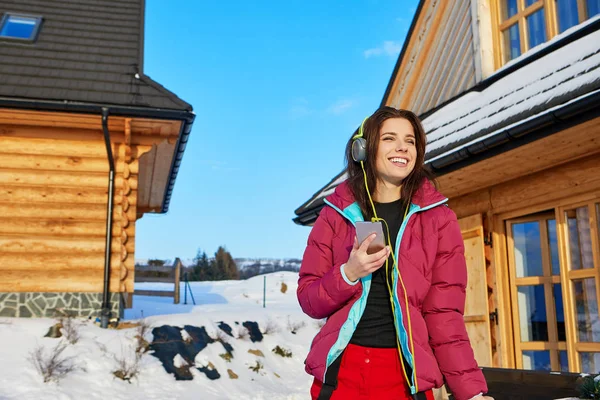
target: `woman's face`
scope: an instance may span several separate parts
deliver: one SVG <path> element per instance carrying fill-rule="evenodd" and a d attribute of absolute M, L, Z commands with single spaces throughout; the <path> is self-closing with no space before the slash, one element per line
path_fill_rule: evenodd
<path fill-rule="evenodd" d="M 389 118 L 382 125 L 379 134 L 379 140 L 378 149 L 376 157 L 376 168 L 379 179 L 386 183 L 397 185 L 401 185 L 403 180 L 413 171 L 417 157 L 416 139 L 413 127 L 407 119 L 401 118 Z"/>

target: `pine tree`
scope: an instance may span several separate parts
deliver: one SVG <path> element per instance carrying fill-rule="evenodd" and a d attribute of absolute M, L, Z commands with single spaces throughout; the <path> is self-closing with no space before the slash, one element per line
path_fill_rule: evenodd
<path fill-rule="evenodd" d="M 220 246 L 215 254 L 214 263 L 213 269 L 215 276 L 214 280 L 239 280 L 239 271 L 236 264 L 231 255 L 224 247 Z"/>
<path fill-rule="evenodd" d="M 207 256 L 205 252 L 198 250 L 197 255 L 194 261 L 193 271 L 190 280 L 198 281 L 202 281 L 211 280 L 212 274 L 210 263 Z"/>

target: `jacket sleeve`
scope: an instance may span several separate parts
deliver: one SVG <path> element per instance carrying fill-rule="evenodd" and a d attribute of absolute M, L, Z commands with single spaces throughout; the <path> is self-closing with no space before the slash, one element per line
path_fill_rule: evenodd
<path fill-rule="evenodd" d="M 314 225 L 308 238 L 308 242 L 303 257 L 299 275 L 297 294 L 300 305 L 303 311 L 312 318 L 319 319 L 328 317 L 340 308 L 359 290 L 362 283 L 352 285 L 347 282 L 342 275 L 341 268 L 342 264 L 334 265 L 332 242 L 335 234 L 330 221 L 332 210 L 326 206 L 322 210 Z"/>
<path fill-rule="evenodd" d="M 482 372 L 478 366 L 468 336 L 463 318 L 466 294 L 467 276 L 466 262 L 464 255 L 464 244 L 456 216 L 449 208 L 443 206 L 444 212 L 438 233 L 438 247 L 433 269 L 431 286 L 423 305 L 423 314 L 429 333 L 430 345 L 434 353 L 441 371 L 452 393 L 457 400 L 467 400 L 481 393 L 487 393 L 487 386 Z"/>

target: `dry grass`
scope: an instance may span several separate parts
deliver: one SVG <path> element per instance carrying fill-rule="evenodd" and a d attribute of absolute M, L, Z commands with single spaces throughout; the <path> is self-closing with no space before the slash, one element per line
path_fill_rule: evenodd
<path fill-rule="evenodd" d="M 145 338 L 151 330 L 151 324 L 145 319 L 141 319 L 137 324 L 137 329 L 135 338 L 137 342 L 136 353 L 142 354 L 147 352 L 149 349 L 149 343 Z"/>
<path fill-rule="evenodd" d="M 54 348 L 50 349 L 50 354 L 46 356 L 43 345 L 38 345 L 29 355 L 29 359 L 30 361 L 38 372 L 42 376 L 45 383 L 53 381 L 57 382 L 78 368 L 74 362 L 75 358 L 72 356 L 67 356 L 63 355 L 64 350 L 67 348 L 68 344 L 61 340 Z"/>
<path fill-rule="evenodd" d="M 79 329 L 81 325 L 80 322 L 70 315 L 68 315 L 63 317 L 59 318 L 59 322 L 62 326 L 61 332 L 67 341 L 71 344 L 76 344 L 81 337 Z"/>
<path fill-rule="evenodd" d="M 259 373 L 260 370 L 263 369 L 263 364 L 259 361 L 257 360 L 255 365 L 254 366 L 250 366 L 249 369 L 253 370 L 254 372 Z"/>
<path fill-rule="evenodd" d="M 247 328 L 242 326 L 238 326 L 235 333 L 235 337 L 238 339 L 243 340 L 249 340 L 250 336 L 250 334 Z"/>
<path fill-rule="evenodd" d="M 122 349 L 120 355 L 113 355 L 113 358 L 116 363 L 116 369 L 112 372 L 114 376 L 120 379 L 131 383 L 131 380 L 137 378 L 141 371 L 141 367 L 140 362 L 144 353 L 139 351 L 138 352 L 139 344 L 133 352 Z"/>
<path fill-rule="evenodd" d="M 269 318 L 264 325 L 262 332 L 265 335 L 276 334 L 276 333 L 280 332 L 280 327 L 276 322 L 275 320 Z"/>
<path fill-rule="evenodd" d="M 296 334 L 300 329 L 306 326 L 306 322 L 302 321 L 297 322 L 291 321 L 291 320 L 288 315 L 287 325 L 287 329 L 293 334 Z"/>

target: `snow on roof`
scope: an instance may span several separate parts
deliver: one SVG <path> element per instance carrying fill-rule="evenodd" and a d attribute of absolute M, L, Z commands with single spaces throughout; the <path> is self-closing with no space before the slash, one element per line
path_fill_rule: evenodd
<path fill-rule="evenodd" d="M 443 107 L 423 120 L 428 139 L 426 160 L 429 161 L 446 151 L 454 151 L 456 147 L 474 138 L 479 137 L 557 105 L 562 104 L 600 88 L 600 31 L 596 31 L 554 51 L 502 78 L 480 92 L 472 91 Z M 573 33 L 573 28 L 553 40 L 560 40 L 565 34 Z"/>
<path fill-rule="evenodd" d="M 467 145 L 483 140 L 495 134 L 498 130 L 522 123 L 542 113 L 547 112 L 597 92 L 600 88 L 600 31 L 595 31 L 556 50 L 518 69 L 479 91 L 471 91 L 454 100 L 422 120 L 428 139 L 426 162 L 430 162 Z M 496 75 L 510 67 L 531 57 L 542 50 L 570 36 L 600 19 L 599 15 L 562 33 L 551 40 L 523 54 L 496 71 L 492 76 Z M 336 186 L 347 178 L 343 172 L 318 192 L 305 204 L 295 211 L 298 215 L 323 203 L 323 199 L 334 191 Z"/>
<path fill-rule="evenodd" d="M 340 184 L 347 179 L 347 175 L 345 172 L 341 174 L 317 193 L 316 195 L 300 208 L 307 209 L 311 208 L 311 205 L 317 205 L 322 202 L 322 200 L 334 192 L 336 187 Z"/>

